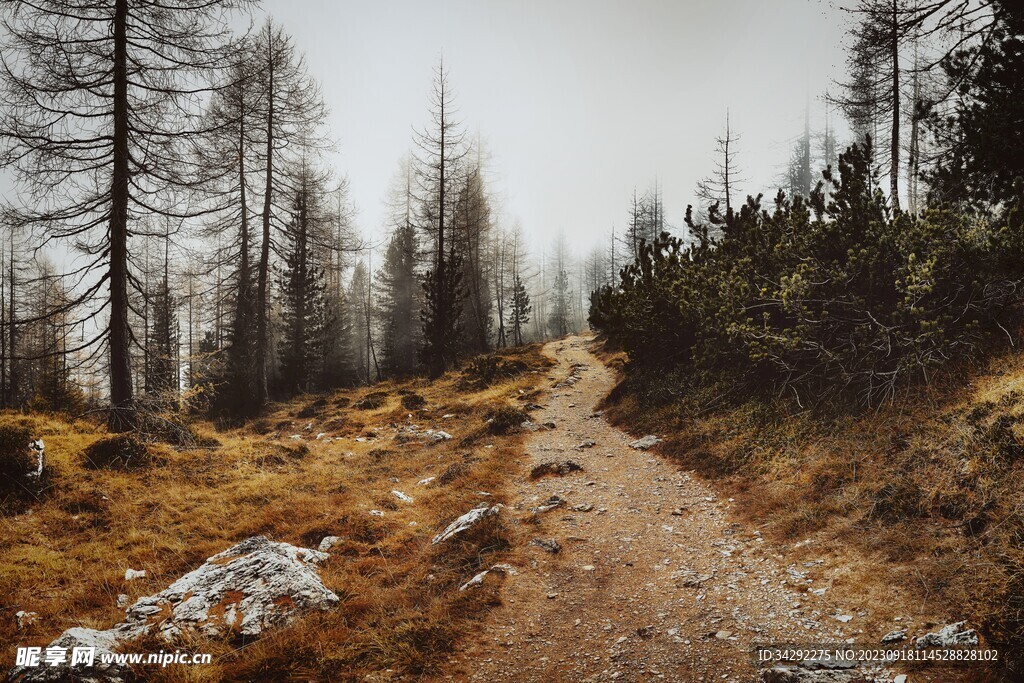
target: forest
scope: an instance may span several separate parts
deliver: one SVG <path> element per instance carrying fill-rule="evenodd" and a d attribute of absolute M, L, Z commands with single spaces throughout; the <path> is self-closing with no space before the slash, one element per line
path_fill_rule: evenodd
<path fill-rule="evenodd" d="M 3 132 L 5 161 L 19 191 L 4 207 L 3 305 L 0 383 L 5 407 L 62 412 L 107 411 L 116 429 L 138 427 L 144 412 L 206 413 L 230 420 L 258 415 L 273 399 L 417 374 L 437 376 L 470 356 L 576 331 L 584 325 L 586 296 L 612 275 L 602 259 L 573 260 L 563 239 L 532 254 L 517 226 L 499 225 L 491 215 L 483 142 L 471 140 L 456 117 L 446 69 L 439 63 L 421 129 L 415 130 L 394 179 L 385 243 L 372 245 L 355 229 L 345 173 L 330 164 L 323 97 L 293 40 L 272 20 L 240 37 L 227 28 L 232 12 L 249 9 L 245 2 L 184 3 L 169 11 L 161 2 L 94 7 L 64 2 L 9 5 L 5 54 L 13 55 L 5 77 Z M 96 55 L 92 45 L 114 25 L 110 51 Z"/>
<path fill-rule="evenodd" d="M 460 74 L 439 38 L 418 106 L 377 216 L 355 188 L 365 172 L 331 130 L 333 96 L 314 75 L 333 69 L 256 0 L 0 0 L 0 520 L 0 635 L 14 645 L 90 645 L 102 652 L 172 642 L 213 656 L 208 670 L 96 669 L 94 680 L 639 680 L 753 679 L 752 643 L 867 639 L 896 647 L 991 647 L 1000 661 L 967 669 L 858 664 L 831 677 L 787 663 L 761 672 L 761 682 L 1016 680 L 1024 668 L 1024 529 L 1018 497 L 1024 482 L 1024 371 L 1019 354 L 1024 262 L 1024 10 L 1011 0 L 857 0 L 806 3 L 844 28 L 830 55 L 840 72 L 818 93 L 808 84 L 802 120 L 778 142 L 744 137 L 756 114 L 698 97 L 702 84 L 656 80 L 696 109 L 723 113 L 703 177 L 682 190 L 656 171 L 617 189 L 618 212 L 576 225 L 523 223 L 503 185 L 502 150 L 459 92 Z M 566 47 L 565 109 L 590 85 L 571 48 L 591 30 L 586 9 Z M 643 42 L 663 40 L 646 16 L 610 2 L 592 13 L 643 24 Z M 615 102 L 638 130 L 658 119 L 652 102 Z M 30 662 L 20 646 L 11 680 L 63 680 Z M 218 577 L 200 616 L 186 609 L 206 571 Z M 582 200 L 568 177 L 544 199 L 568 205 Z M 472 27 L 496 38 L 505 3 L 482 3 L 495 22 Z M 744 154 L 770 142 L 774 160 Z M 546 128 L 523 122 L 523 143 Z M 345 93 L 345 107 L 371 106 Z"/>

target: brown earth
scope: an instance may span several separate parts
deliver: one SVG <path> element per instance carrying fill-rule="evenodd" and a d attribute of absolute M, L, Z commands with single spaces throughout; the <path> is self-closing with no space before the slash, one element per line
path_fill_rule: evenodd
<path fill-rule="evenodd" d="M 751 681 L 758 675 L 750 652 L 753 643 L 839 643 L 878 644 L 883 633 L 906 628 L 913 636 L 932 623 L 898 586 L 881 587 L 888 593 L 882 615 L 872 613 L 878 596 L 841 588 L 843 568 L 828 548 L 804 544 L 790 550 L 768 543 L 755 528 L 732 521 L 732 499 L 721 499 L 710 486 L 651 452 L 630 448 L 632 438 L 593 411 L 616 382 L 615 373 L 589 352 L 587 338 L 575 337 L 547 344 L 544 351 L 555 360 L 547 402 L 533 417 L 538 425 L 553 421 L 554 429 L 540 429 L 527 440 L 528 469 L 546 462 L 573 460 L 584 470 L 530 481 L 524 476 L 509 494 L 510 512 L 537 539 L 555 539 L 562 547 L 556 554 L 534 545 L 524 554 L 516 575 L 486 580 L 503 582 L 500 607 L 494 608 L 435 680 L 478 681 Z M 550 511 L 530 513 L 554 495 L 563 503 Z"/>

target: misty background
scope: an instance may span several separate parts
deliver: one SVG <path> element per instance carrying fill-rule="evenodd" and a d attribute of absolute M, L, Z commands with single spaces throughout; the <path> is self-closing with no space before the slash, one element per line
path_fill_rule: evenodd
<path fill-rule="evenodd" d="M 774 193 L 786 168 L 792 141 L 801 134 L 808 105 L 812 131 L 823 128 L 827 108 L 821 96 L 843 77 L 848 14 L 819 0 L 640 1 L 572 0 L 542 3 L 517 1 L 473 2 L 468 0 L 371 2 L 270 0 L 253 17 L 257 26 L 269 14 L 294 36 L 330 110 L 327 127 L 337 142 L 335 168 L 348 175 L 358 228 L 375 243 L 384 240 L 385 197 L 402 155 L 409 153 L 411 132 L 428 122 L 427 100 L 434 71 L 442 56 L 453 87 L 458 118 L 472 137 L 479 135 L 491 158 L 486 165 L 499 222 L 520 224 L 530 244 L 541 250 L 561 231 L 579 254 L 608 241 L 611 228 L 624 229 L 634 186 L 641 193 L 656 180 L 663 192 L 666 224 L 681 230 L 686 206 L 696 202 L 694 186 L 714 168 L 716 136 L 722 134 L 728 109 L 734 132 L 740 136 L 736 158 L 744 193 Z M 845 143 L 842 117 L 832 112 L 831 121 Z"/>

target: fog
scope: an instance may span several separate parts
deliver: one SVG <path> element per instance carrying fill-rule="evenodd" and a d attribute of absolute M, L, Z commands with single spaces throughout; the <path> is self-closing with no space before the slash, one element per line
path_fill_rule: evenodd
<path fill-rule="evenodd" d="M 623 228 L 634 186 L 641 191 L 656 180 L 663 189 L 667 223 L 681 227 L 687 204 L 694 202 L 694 185 L 713 168 L 715 136 L 723 130 L 727 109 L 740 140 L 737 161 L 744 177 L 743 192 L 773 191 L 809 105 L 813 128 L 822 126 L 826 109 L 821 96 L 842 73 L 845 17 L 828 3 L 815 0 L 646 0 L 632 1 L 557 0 L 543 3 L 505 0 L 305 1 L 269 0 L 263 9 L 286 27 L 306 56 L 311 74 L 320 81 L 331 112 L 328 128 L 337 143 L 336 168 L 348 175 L 359 227 L 367 236 L 383 236 L 384 199 L 401 157 L 411 149 L 413 128 L 425 125 L 432 75 L 442 56 L 455 92 L 459 116 L 471 136 L 479 136 L 490 153 L 489 171 L 502 222 L 519 221 L 532 244 L 543 244 L 561 230 L 581 250 L 606 238 L 613 225 Z"/>

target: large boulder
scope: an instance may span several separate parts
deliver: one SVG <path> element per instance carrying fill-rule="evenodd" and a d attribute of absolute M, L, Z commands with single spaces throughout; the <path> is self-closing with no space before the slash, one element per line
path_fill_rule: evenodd
<path fill-rule="evenodd" d="M 286 624 L 302 611 L 313 609 L 327 609 L 339 603 L 339 597 L 324 586 L 313 566 L 329 558 L 327 553 L 271 541 L 262 535 L 248 539 L 208 559 L 202 566 L 180 578 L 163 591 L 155 595 L 140 598 L 125 612 L 129 623 L 146 624 L 169 639 L 189 629 L 211 636 L 235 635 L 256 636 L 266 628 Z"/>
<path fill-rule="evenodd" d="M 27 682 L 66 680 L 73 677 L 77 681 L 122 681 L 123 667 L 102 661 L 102 655 L 111 653 L 119 646 L 147 634 L 157 634 L 168 640 L 180 635 L 199 634 L 216 637 L 257 636 L 266 629 L 287 624 L 304 611 L 329 609 L 339 602 L 338 596 L 324 586 L 314 567 L 329 557 L 327 553 L 273 541 L 257 535 L 209 558 L 198 568 L 181 577 L 160 593 L 140 598 L 126 610 L 126 620 L 105 631 L 81 628 L 68 629 L 48 646 L 68 649 L 68 661 L 58 666 L 18 666 L 10 672 L 10 680 Z M 69 666 L 73 647 L 95 647 L 94 665 Z"/>

